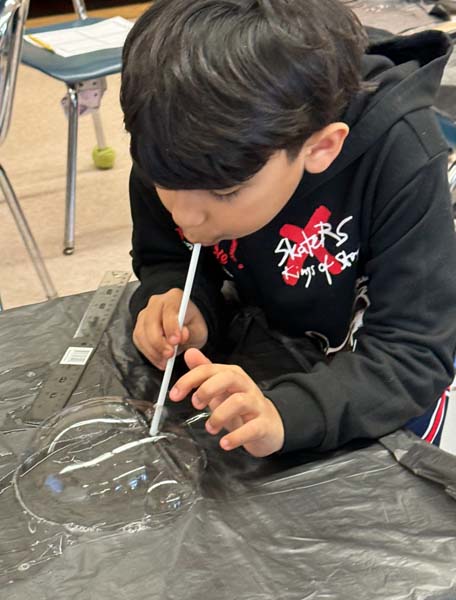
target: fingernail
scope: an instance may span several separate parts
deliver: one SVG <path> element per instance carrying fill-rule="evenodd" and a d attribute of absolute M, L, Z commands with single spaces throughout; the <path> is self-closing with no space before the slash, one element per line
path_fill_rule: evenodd
<path fill-rule="evenodd" d="M 177 398 L 179 394 L 179 390 L 177 386 L 175 386 L 170 390 L 169 395 L 169 397 L 172 399 L 177 399 Z"/>
<path fill-rule="evenodd" d="M 223 438 L 220 442 L 221 447 L 225 450 L 230 450 L 232 449 L 232 445 L 231 444 L 228 440 L 224 439 Z"/>
<path fill-rule="evenodd" d="M 215 434 L 216 432 L 215 428 L 212 425 L 208 420 L 206 423 L 206 430 L 211 434 Z"/>
<path fill-rule="evenodd" d="M 192 402 L 195 407 L 196 408 L 197 408 L 203 404 L 195 392 L 192 397 Z"/>
<path fill-rule="evenodd" d="M 169 342 L 173 345 L 175 345 L 179 342 L 179 338 L 176 336 L 174 335 L 169 338 Z"/>

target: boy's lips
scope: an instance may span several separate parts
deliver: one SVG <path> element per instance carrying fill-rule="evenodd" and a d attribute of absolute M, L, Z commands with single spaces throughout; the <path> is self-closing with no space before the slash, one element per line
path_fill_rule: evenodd
<path fill-rule="evenodd" d="M 204 247 L 209 247 L 218 244 L 219 240 L 207 241 L 203 241 L 197 240 L 199 241 L 194 241 L 190 239 L 188 239 L 189 242 L 193 244 L 199 243 Z"/>
<path fill-rule="evenodd" d="M 208 247 L 206 246 L 211 246 L 215 245 L 220 242 L 221 238 L 216 238 L 208 239 L 200 238 L 197 236 L 187 235 L 184 231 L 184 235 L 188 242 L 193 243 L 191 244 L 199 243 L 203 246 Z"/>

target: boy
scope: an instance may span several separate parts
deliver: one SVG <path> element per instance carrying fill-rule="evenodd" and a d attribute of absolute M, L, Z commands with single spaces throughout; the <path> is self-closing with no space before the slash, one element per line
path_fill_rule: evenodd
<path fill-rule="evenodd" d="M 435 402 L 452 380 L 456 338 L 456 245 L 446 176 L 447 148 L 430 109 L 451 47 L 445 35 L 434 32 L 386 41 L 366 50 L 365 33 L 354 15 L 337 0 L 157 0 L 134 26 L 125 46 L 121 98 L 134 163 L 130 183 L 133 224 L 133 267 L 141 283 L 130 303 L 135 321 L 133 340 L 140 351 L 161 370 L 178 344 L 190 369 L 169 392 L 171 400 L 179 402 L 194 389 L 193 407 L 212 411 L 205 428 L 212 436 L 226 430 L 219 443 L 226 451 L 242 446 L 255 457 L 302 448 L 333 449 L 355 438 L 376 438 L 407 424 L 419 433 L 440 426 L 429 418 L 444 409 Z M 199 349 L 217 341 L 223 317 L 222 283 L 228 276 L 234 283 L 242 305 L 260 308 L 272 333 L 277 332 L 309 342 L 308 368 L 282 374 L 262 389 L 237 365 L 213 364 Z M 189 245 L 198 242 L 204 246 L 185 326 L 179 331 L 177 316 L 189 259 Z M 361 290 L 367 307 L 353 335 L 353 308 Z"/>

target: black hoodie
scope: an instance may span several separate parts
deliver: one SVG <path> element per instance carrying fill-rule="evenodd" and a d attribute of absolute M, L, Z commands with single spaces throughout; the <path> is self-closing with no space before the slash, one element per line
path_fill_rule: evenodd
<path fill-rule="evenodd" d="M 428 410 L 452 379 L 456 340 L 456 244 L 447 181 L 447 147 L 431 109 L 451 47 L 447 37 L 436 31 L 394 39 L 371 46 L 363 61 L 363 77 L 371 89 L 353 100 L 343 119 L 352 128 L 340 155 L 325 173 L 314 175 L 305 173 L 294 195 L 271 223 L 252 235 L 204 249 L 192 297 L 207 321 L 210 337 L 215 340 L 220 319 L 220 290 L 224 277 L 232 277 L 243 304 L 261 307 L 271 328 L 292 336 L 318 335 L 332 359 L 319 361 L 309 372 L 288 373 L 274 380 L 264 392 L 275 404 L 285 424 L 285 451 L 298 448 L 333 449 L 356 437 L 376 438 L 404 425 L 408 420 Z M 133 223 L 133 267 L 141 283 L 130 304 L 135 318 L 151 296 L 184 284 L 190 254 L 153 188 L 148 190 L 133 167 L 130 188 Z M 367 295 L 368 303 L 353 348 L 346 351 L 356 298 L 362 289 Z"/>

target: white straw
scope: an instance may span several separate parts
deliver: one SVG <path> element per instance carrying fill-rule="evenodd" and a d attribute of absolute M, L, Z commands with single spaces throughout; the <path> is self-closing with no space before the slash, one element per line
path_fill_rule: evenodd
<path fill-rule="evenodd" d="M 160 389 L 150 429 L 150 435 L 155 436 L 158 432 L 164 404 L 168 391 L 169 384 L 172 374 L 178 347 L 176 345 L 173 356 L 168 359 Z M 201 244 L 194 244 L 181 302 L 178 317 L 179 328 L 182 330 L 192 289 L 201 248 Z"/>

